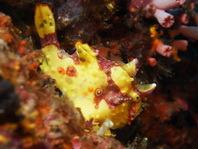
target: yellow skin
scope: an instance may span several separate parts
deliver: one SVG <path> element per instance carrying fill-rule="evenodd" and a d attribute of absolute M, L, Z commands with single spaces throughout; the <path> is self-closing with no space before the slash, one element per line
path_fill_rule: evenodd
<path fill-rule="evenodd" d="M 42 63 L 40 67 L 44 73 L 48 75 L 56 81 L 55 86 L 57 86 L 69 100 L 73 102 L 74 106 L 80 108 L 81 111 L 86 121 L 92 119 L 102 124 L 107 118 L 113 122 L 113 129 L 121 127 L 125 125 L 138 115 L 141 110 L 141 101 L 139 100 L 139 96 L 133 89 L 132 84 L 133 78 L 121 67 L 115 63 L 102 58 L 107 62 L 112 64 L 106 69 L 102 69 L 100 65 L 97 57 L 97 53 L 87 44 L 82 44 L 81 42 L 77 42 L 75 46 L 77 55 L 76 58 L 74 55 L 63 58 L 59 58 L 58 53 L 59 49 L 57 45 L 48 43 L 49 44 L 44 44 L 42 49 L 44 56 L 41 60 Z M 55 23 L 52 12 L 47 5 L 40 4 L 36 6 L 35 17 L 35 26 L 40 37 L 44 42 L 46 36 L 55 34 Z M 103 99 L 103 97 L 109 97 L 111 96 L 115 96 L 115 99 L 108 101 L 108 99 Z M 110 84 L 109 79 L 111 79 L 112 88 L 119 89 L 119 93 L 113 89 L 109 88 Z M 133 113 L 131 118 L 131 114 L 128 113 L 133 107 Z M 108 73 L 103 70 L 109 70 L 109 73 Z M 129 99 L 126 101 L 121 101 L 124 99 Z M 54 41 L 50 43 L 57 42 Z M 96 97 L 97 99 L 97 104 L 96 101 Z"/>

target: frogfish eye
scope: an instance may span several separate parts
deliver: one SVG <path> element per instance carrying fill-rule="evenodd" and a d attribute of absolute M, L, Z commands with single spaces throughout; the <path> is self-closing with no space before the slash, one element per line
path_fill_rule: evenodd
<path fill-rule="evenodd" d="M 98 96 L 102 95 L 103 91 L 103 89 L 99 88 L 98 87 L 95 91 L 95 95 Z"/>
<path fill-rule="evenodd" d="M 136 92 L 133 96 L 133 100 L 137 102 L 140 100 L 140 97 Z"/>

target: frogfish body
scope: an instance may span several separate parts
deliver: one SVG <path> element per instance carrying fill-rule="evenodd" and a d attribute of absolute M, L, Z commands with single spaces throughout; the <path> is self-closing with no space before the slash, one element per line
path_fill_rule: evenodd
<path fill-rule="evenodd" d="M 41 60 L 41 70 L 55 80 L 55 86 L 59 88 L 62 92 L 64 96 L 68 98 L 72 103 L 73 101 L 74 106 L 80 108 L 81 112 L 87 122 L 92 119 L 102 124 L 108 118 L 113 124 L 112 128 L 115 129 L 123 126 L 129 123 L 140 113 L 141 109 L 141 102 L 138 91 L 134 87 L 132 83 L 134 80 L 125 69 L 116 63 L 106 59 L 98 55 L 97 51 L 92 48 L 87 44 L 83 44 L 80 40 L 75 43 L 76 51 L 73 55 L 59 56 L 59 44 L 57 40 L 56 40 L 55 23 L 53 15 L 50 9 L 47 5 L 41 4 L 37 4 L 35 12 L 35 25 L 38 33 L 41 40 L 42 50 L 44 56 Z M 134 74 L 136 70 L 134 68 L 135 63 L 133 61 L 125 65 L 125 67 L 131 67 Z M 151 85 L 153 89 L 156 85 Z"/>

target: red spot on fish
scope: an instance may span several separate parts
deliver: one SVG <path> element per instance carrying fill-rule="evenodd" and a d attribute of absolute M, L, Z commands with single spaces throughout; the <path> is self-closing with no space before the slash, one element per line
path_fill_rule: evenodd
<path fill-rule="evenodd" d="M 76 77 L 77 73 L 77 72 L 74 66 L 68 66 L 66 70 L 66 74 L 71 77 Z"/>
<path fill-rule="evenodd" d="M 65 74 L 65 70 L 61 67 L 58 67 L 57 70 L 59 73 L 64 75 Z"/>
<path fill-rule="evenodd" d="M 93 92 L 95 90 L 92 88 L 88 88 L 89 93 L 90 92 Z"/>

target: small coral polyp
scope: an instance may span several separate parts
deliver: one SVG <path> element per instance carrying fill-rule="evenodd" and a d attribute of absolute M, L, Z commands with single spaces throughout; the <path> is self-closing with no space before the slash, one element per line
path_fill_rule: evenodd
<path fill-rule="evenodd" d="M 75 45 L 76 49 L 76 53 L 72 55 L 68 55 L 67 57 L 61 58 L 58 55 L 59 48 L 59 44 L 56 38 L 55 27 L 55 23 L 52 12 L 47 5 L 39 4 L 36 6 L 35 17 L 35 25 L 39 35 L 41 39 L 42 51 L 44 54 L 43 58 L 41 58 L 41 63 L 42 63 L 40 67 L 44 73 L 48 75 L 55 80 L 55 86 L 59 88 L 63 93 L 63 95 L 73 102 L 74 106 L 80 108 L 81 111 L 86 121 L 93 119 L 101 124 L 107 119 L 113 122 L 113 129 L 121 127 L 129 123 L 138 115 L 141 110 L 141 101 L 137 92 L 132 85 L 134 78 L 130 77 L 127 71 L 126 71 L 116 63 L 108 60 L 98 55 L 97 51 L 91 48 L 88 44 L 84 44 L 80 41 L 77 41 Z M 50 35 L 53 38 L 49 38 Z M 133 72 L 134 75 L 136 72 Z"/>

